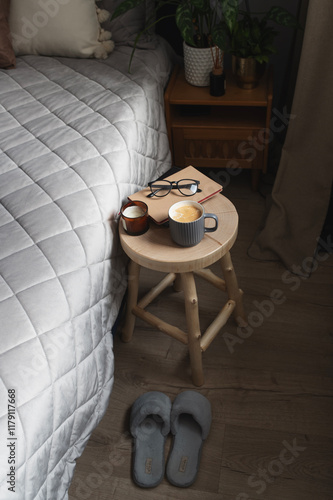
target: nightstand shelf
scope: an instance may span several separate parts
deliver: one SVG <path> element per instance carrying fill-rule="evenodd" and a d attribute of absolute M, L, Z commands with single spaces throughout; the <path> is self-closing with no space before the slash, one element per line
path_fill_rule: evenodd
<path fill-rule="evenodd" d="M 248 168 L 252 170 L 252 188 L 257 189 L 260 171 L 265 172 L 267 167 L 268 139 L 272 102 L 272 73 L 268 71 L 257 88 L 250 90 L 239 89 L 231 74 L 227 74 L 227 82 L 226 95 L 219 97 L 212 97 L 209 93 L 209 87 L 195 87 L 187 83 L 182 68 L 176 67 L 171 78 L 165 94 L 165 104 L 167 125 L 174 166 L 185 167 L 191 164 L 196 167 L 235 168 Z"/>

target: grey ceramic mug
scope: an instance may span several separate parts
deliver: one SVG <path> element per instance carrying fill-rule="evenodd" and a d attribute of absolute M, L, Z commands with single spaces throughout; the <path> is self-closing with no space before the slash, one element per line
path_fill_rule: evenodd
<path fill-rule="evenodd" d="M 169 210 L 169 224 L 171 236 L 174 242 L 182 246 L 187 247 L 197 245 L 202 239 L 206 232 L 213 232 L 217 230 L 218 226 L 218 219 L 216 215 L 211 213 L 205 213 L 204 208 L 201 204 L 190 200 L 185 200 L 172 205 Z M 210 228 L 205 227 L 205 218 L 211 218 L 215 220 L 215 226 Z"/>

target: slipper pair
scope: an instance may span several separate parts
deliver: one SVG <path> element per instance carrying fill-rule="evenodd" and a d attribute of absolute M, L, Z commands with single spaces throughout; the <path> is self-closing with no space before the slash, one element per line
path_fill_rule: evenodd
<path fill-rule="evenodd" d="M 163 480 L 165 469 L 164 449 L 167 436 L 171 430 L 173 437 L 173 442 L 166 469 L 166 476 L 170 483 L 178 487 L 187 487 L 194 483 L 198 472 L 200 462 L 203 443 L 207 437 L 211 426 L 211 405 L 207 398 L 195 391 L 184 391 L 175 398 L 173 406 L 168 396 L 158 391 L 152 391 L 144 394 L 137 399 L 132 406 L 130 422 L 130 430 L 134 439 L 133 462 L 133 479 L 140 487 L 151 488 L 156 486 Z"/>

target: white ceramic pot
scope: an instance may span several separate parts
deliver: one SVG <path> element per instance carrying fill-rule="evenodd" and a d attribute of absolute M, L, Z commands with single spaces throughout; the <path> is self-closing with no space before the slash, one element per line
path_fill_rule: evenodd
<path fill-rule="evenodd" d="M 209 86 L 210 80 L 209 74 L 212 70 L 213 66 L 213 61 L 211 52 L 211 48 L 198 48 L 190 46 L 183 42 L 184 54 L 185 78 L 187 82 L 195 86 L 203 87 L 205 86 Z"/>

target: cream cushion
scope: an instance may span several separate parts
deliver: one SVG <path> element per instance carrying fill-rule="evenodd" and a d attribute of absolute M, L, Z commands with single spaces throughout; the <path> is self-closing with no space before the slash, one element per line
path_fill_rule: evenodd
<path fill-rule="evenodd" d="M 11 7 L 9 20 L 13 47 L 16 55 L 32 54 L 41 55 L 75 57 L 92 57 L 101 45 L 98 40 L 100 27 L 97 16 L 95 0 L 11 0 Z"/>

